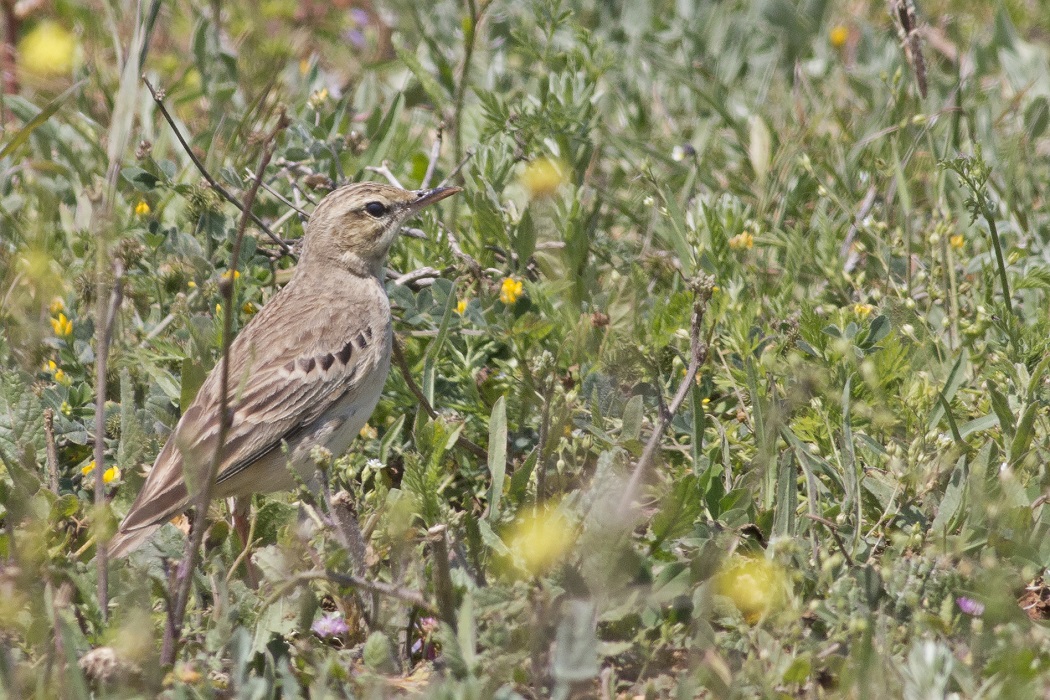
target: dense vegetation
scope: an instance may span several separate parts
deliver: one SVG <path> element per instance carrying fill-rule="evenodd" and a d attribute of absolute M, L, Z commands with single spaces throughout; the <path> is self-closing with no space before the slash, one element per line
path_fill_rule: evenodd
<path fill-rule="evenodd" d="M 1050 298 L 1050 25 L 1040 2 L 928 2 L 910 35 L 881 3 L 538 0 L 523 1 L 182 3 L 3 3 L 16 70 L 6 77 L 0 146 L 0 691 L 6 697 L 154 697 L 380 697 L 417 693 L 430 697 L 1045 697 L 1050 688 L 1049 506 Z M 373 419 L 347 455 L 316 455 L 326 488 L 254 498 L 249 554 L 215 503 L 173 666 L 160 661 L 189 520 L 175 522 L 130 558 L 98 567 L 96 542 L 110 536 L 176 419 L 222 354 L 224 311 L 241 327 L 288 277 L 307 214 L 332 184 L 391 175 L 413 189 L 449 178 L 465 191 L 425 214 L 393 248 L 389 289 L 402 350 Z M 251 208 L 273 237 L 251 221 L 237 262 L 230 259 L 241 213 L 206 180 L 162 114 L 161 103 L 210 177 L 243 204 L 264 150 L 276 149 Z M 223 277 L 235 279 L 236 303 L 225 304 Z"/>

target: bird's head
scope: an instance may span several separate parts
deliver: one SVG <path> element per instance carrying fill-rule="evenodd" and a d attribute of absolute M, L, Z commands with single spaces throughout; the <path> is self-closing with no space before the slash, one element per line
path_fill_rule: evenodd
<path fill-rule="evenodd" d="M 461 191 L 460 187 L 442 187 L 425 190 L 411 191 L 387 184 L 363 182 L 348 185 L 331 192 L 317 205 L 308 224 L 300 264 L 326 261 L 353 270 L 380 276 L 388 252 L 402 225 L 425 207 Z"/>

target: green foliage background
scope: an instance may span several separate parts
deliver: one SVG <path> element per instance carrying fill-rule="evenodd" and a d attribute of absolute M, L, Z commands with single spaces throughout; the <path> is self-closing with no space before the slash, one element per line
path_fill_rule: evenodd
<path fill-rule="evenodd" d="M 2 96 L 7 119 L 0 144 L 0 687 L 7 696 L 224 697 L 332 696 L 535 697 L 1044 697 L 1050 687 L 1044 572 L 1050 561 L 1048 380 L 1050 26 L 1039 2 L 930 2 L 919 8 L 929 96 L 923 98 L 893 19 L 880 3 L 591 1 L 319 3 L 278 0 L 243 5 L 189 1 L 128 9 L 122 4 L 55 2 L 50 18 L 75 33 L 79 49 L 72 77 L 20 74 L 20 93 Z M 110 567 L 108 618 L 98 604 L 92 536 L 104 536 L 128 506 L 166 435 L 222 351 L 219 279 L 227 269 L 238 213 L 202 181 L 139 79 L 140 72 L 164 90 L 164 101 L 208 169 L 230 190 L 242 194 L 279 107 L 292 117 L 254 211 L 284 239 L 298 239 L 321 182 L 367 180 L 382 163 L 408 188 L 420 186 L 440 124 L 439 181 L 470 155 L 456 179 L 466 190 L 417 222 L 425 237 L 400 239 L 389 263 L 398 272 L 434 267 L 432 284 L 388 286 L 411 374 L 440 415 L 431 420 L 396 368 L 367 433 L 326 468 L 333 487 L 351 493 L 369 545 L 366 577 L 435 600 L 436 552 L 428 528 L 448 526 L 455 615 L 442 622 L 398 599 L 380 595 L 374 629 L 365 629 L 353 590 L 324 574 L 350 568 L 348 554 L 294 504 L 308 493 L 255 498 L 255 589 L 217 505 L 175 669 L 157 667 L 172 562 L 181 555 L 182 534 L 167 525 L 151 545 Z M 681 380 L 690 355 L 691 280 L 706 274 L 716 286 L 703 320 L 707 360 L 663 438 L 636 513 L 619 505 L 627 477 Z M 294 262 L 252 230 L 239 262 L 237 326 L 271 296 Z M 109 361 L 106 435 L 94 435 L 97 296 L 112 283 L 113 260 L 121 261 L 123 295 Z M 96 508 L 87 469 L 96 438 L 105 441 L 111 503 Z M 533 196 L 527 163 L 556 160 L 565 179 L 550 197 Z M 58 489 L 49 484 L 44 411 L 54 410 Z M 319 639 L 310 624 L 339 613 L 351 627 L 337 638 Z M 103 672 L 87 653 L 110 647 L 119 661 Z M 489 448 L 487 462 L 455 445 L 460 435 Z M 524 282 L 521 299 L 499 298 L 506 277 Z M 481 269 L 456 256 L 442 222 Z M 32 15 L 20 26 L 25 35 L 46 18 Z"/>

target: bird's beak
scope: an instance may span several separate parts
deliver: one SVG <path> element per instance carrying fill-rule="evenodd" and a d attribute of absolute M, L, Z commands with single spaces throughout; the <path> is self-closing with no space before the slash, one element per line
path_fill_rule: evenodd
<path fill-rule="evenodd" d="M 450 187 L 440 187 L 427 190 L 420 190 L 416 192 L 417 198 L 408 205 L 414 214 L 425 207 L 437 202 L 462 191 L 461 187 L 452 186 Z"/>

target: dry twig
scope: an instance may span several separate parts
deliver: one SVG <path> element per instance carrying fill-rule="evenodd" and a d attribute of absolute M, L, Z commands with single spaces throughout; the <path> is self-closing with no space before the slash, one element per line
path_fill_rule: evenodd
<path fill-rule="evenodd" d="M 174 133 L 177 139 L 197 169 L 213 189 L 221 196 L 240 210 L 243 216 L 247 216 L 275 243 L 279 246 L 285 255 L 292 255 L 290 247 L 265 224 L 260 218 L 250 211 L 251 202 L 242 203 L 231 194 L 211 175 L 186 141 L 163 103 L 163 94 L 155 89 L 146 77 L 142 76 L 143 81 L 149 90 L 156 105 Z M 257 191 L 258 185 L 253 188 Z"/>
<path fill-rule="evenodd" d="M 165 630 L 160 664 L 168 666 L 174 663 L 178 643 L 180 639 L 192 580 L 191 572 L 195 566 L 204 534 L 208 508 L 221 459 L 222 452 L 232 419 L 229 403 L 229 365 L 232 334 L 236 271 L 248 220 L 252 217 L 250 209 L 254 202 L 267 167 L 276 149 L 276 138 L 290 123 L 282 110 L 274 129 L 267 135 L 255 178 L 247 194 L 231 252 L 230 274 L 223 278 L 220 289 L 223 299 L 223 348 L 220 371 L 220 386 L 219 429 L 214 453 L 201 490 L 195 499 L 196 512 L 182 562 L 177 569 L 174 584 L 177 588 Z"/>
<path fill-rule="evenodd" d="M 713 289 L 713 278 L 705 276 L 693 281 L 694 303 L 691 321 L 690 346 L 690 360 L 684 377 L 672 401 L 661 414 L 624 490 L 620 504 L 621 510 L 625 511 L 631 507 L 642 480 L 652 463 L 666 429 L 693 386 L 699 367 L 707 360 L 708 346 L 701 338 L 701 328 L 705 311 Z"/>

